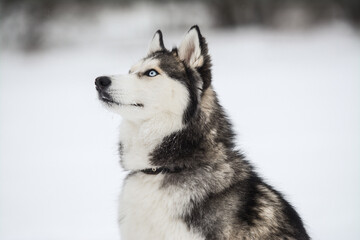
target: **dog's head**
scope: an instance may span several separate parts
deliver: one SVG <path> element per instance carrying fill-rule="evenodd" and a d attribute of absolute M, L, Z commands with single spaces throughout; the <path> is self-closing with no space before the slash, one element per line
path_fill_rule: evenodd
<path fill-rule="evenodd" d="M 131 67 L 127 75 L 115 75 L 98 77 L 95 82 L 99 98 L 107 108 L 118 113 L 124 118 L 133 121 L 145 120 L 162 113 L 170 114 L 181 117 L 184 124 L 188 122 L 195 113 L 201 98 L 202 94 L 209 86 L 211 82 L 211 73 L 210 68 L 211 64 L 207 48 L 207 44 L 200 32 L 198 26 L 193 26 L 186 35 L 178 48 L 175 48 L 170 51 L 165 48 L 162 34 L 160 30 L 155 33 L 150 45 L 147 56 Z"/>

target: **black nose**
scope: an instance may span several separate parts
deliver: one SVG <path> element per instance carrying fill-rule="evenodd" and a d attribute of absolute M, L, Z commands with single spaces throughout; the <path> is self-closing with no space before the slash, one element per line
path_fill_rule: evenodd
<path fill-rule="evenodd" d="M 111 84 L 111 82 L 110 78 L 105 76 L 102 76 L 95 79 L 95 84 L 97 87 L 98 88 L 103 89 L 107 87 Z"/>

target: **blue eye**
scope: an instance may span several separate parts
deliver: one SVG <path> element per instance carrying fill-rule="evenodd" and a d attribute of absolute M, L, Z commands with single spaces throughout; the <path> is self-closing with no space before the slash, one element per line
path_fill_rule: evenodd
<path fill-rule="evenodd" d="M 156 70 L 152 69 L 151 69 L 147 71 L 146 70 L 145 75 L 146 75 L 150 77 L 154 77 L 158 75 L 159 74 Z"/>

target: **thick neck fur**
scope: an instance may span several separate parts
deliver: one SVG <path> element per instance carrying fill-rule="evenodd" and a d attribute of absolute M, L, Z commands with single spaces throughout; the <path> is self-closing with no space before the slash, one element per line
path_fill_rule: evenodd
<path fill-rule="evenodd" d="M 180 167 L 193 168 L 200 165 L 206 164 L 210 164 L 215 155 L 222 154 L 226 154 L 226 150 L 233 148 L 233 135 L 231 131 L 231 126 L 221 109 L 218 103 L 216 95 L 212 88 L 210 86 L 204 93 L 198 109 L 194 116 L 184 128 L 165 137 L 162 142 L 151 154 L 151 162 L 155 165 L 171 167 L 179 166 Z M 218 160 L 220 158 L 225 158 L 225 156 L 217 156 Z M 204 158 L 204 154 L 210 155 Z M 201 155 L 201 158 L 197 158 L 197 155 Z"/>
<path fill-rule="evenodd" d="M 252 171 L 250 165 L 245 161 L 243 156 L 235 149 L 234 138 L 230 123 L 218 101 L 216 94 L 210 85 L 204 92 L 197 112 L 190 122 L 183 128 L 165 137 L 162 141 L 150 154 L 150 163 L 156 166 L 165 166 L 169 168 L 177 167 L 181 167 L 185 170 L 178 174 L 166 174 L 162 185 L 163 187 L 178 188 L 188 191 L 188 193 L 193 202 L 198 202 L 207 197 L 209 193 L 215 194 L 223 191 L 235 182 L 248 178 Z M 194 188 L 201 189 L 204 191 L 190 191 Z"/>
<path fill-rule="evenodd" d="M 120 145 L 121 165 L 127 170 L 137 170 L 154 167 L 159 167 L 150 163 L 149 159 L 149 155 L 157 145 L 159 145 L 166 136 L 176 131 L 178 131 L 183 127 L 182 118 L 171 113 L 162 113 L 144 121 L 133 121 L 123 120 L 123 121 L 120 127 Z"/>
<path fill-rule="evenodd" d="M 128 170 L 137 170 L 154 167 L 166 167 L 171 168 L 180 167 L 190 171 L 194 171 L 200 169 L 207 170 L 215 174 L 220 174 L 222 178 L 217 177 L 212 179 L 223 179 L 227 182 L 226 178 L 230 178 L 241 173 L 237 172 L 237 166 L 242 160 L 243 156 L 234 149 L 234 136 L 231 129 L 231 125 L 229 121 L 218 102 L 216 94 L 210 85 L 203 94 L 196 113 L 188 124 L 184 126 L 181 121 L 181 118 L 167 114 L 161 114 L 147 121 L 137 123 L 124 121 L 121 126 L 121 154 L 123 167 Z"/>

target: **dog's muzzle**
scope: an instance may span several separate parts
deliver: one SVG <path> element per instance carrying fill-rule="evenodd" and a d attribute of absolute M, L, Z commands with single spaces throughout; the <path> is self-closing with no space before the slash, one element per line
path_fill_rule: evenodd
<path fill-rule="evenodd" d="M 99 99 L 104 102 L 110 105 L 113 104 L 115 104 L 119 106 L 130 106 L 143 108 L 145 106 L 141 103 L 135 103 L 125 104 L 115 101 L 111 95 L 107 92 L 108 87 L 111 85 L 111 80 L 109 77 L 105 76 L 101 76 L 95 79 L 96 90 L 98 91 L 98 93 Z"/>

